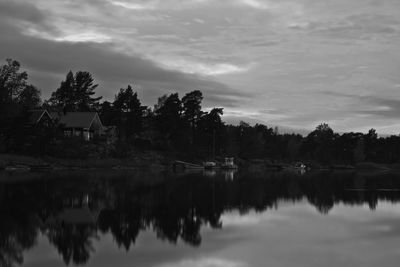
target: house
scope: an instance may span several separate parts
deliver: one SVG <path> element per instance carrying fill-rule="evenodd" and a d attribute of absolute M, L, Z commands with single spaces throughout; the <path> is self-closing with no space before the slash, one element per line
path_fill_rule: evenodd
<path fill-rule="evenodd" d="M 95 136 L 99 136 L 104 132 L 104 127 L 99 117 L 97 112 L 53 112 L 49 115 L 60 124 L 63 125 L 64 135 L 67 136 L 78 136 L 82 138 L 87 141 L 91 140 Z"/>
<path fill-rule="evenodd" d="M 52 118 L 48 111 L 46 110 L 29 110 L 28 112 L 29 116 L 28 121 L 29 124 L 34 126 L 37 125 L 48 125 L 51 123 L 52 119 Z"/>

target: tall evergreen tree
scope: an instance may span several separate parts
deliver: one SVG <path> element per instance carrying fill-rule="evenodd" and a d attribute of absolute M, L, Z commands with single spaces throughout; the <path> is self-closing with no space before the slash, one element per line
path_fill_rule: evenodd
<path fill-rule="evenodd" d="M 193 145 L 195 142 L 196 134 L 196 130 L 197 124 L 203 113 L 201 110 L 201 104 L 203 97 L 201 91 L 197 90 L 196 90 L 186 94 L 182 99 L 183 111 L 183 116 L 185 120 L 189 123 L 191 130 L 192 139 L 191 141 Z"/>
<path fill-rule="evenodd" d="M 225 140 L 224 142 L 223 137 L 225 126 L 221 119 L 221 115 L 223 115 L 223 108 L 214 108 L 208 112 L 203 114 L 198 123 L 197 133 L 199 141 L 200 146 L 207 150 L 209 155 L 212 155 L 213 158 L 219 151 L 221 151 L 224 146 Z"/>
<path fill-rule="evenodd" d="M 50 106 L 55 107 L 62 110 L 66 112 L 71 111 L 92 111 L 97 109 L 99 105 L 99 102 L 102 97 L 91 97 L 95 94 L 94 90 L 97 88 L 98 84 L 94 84 L 94 80 L 92 76 L 89 72 L 82 71 L 78 71 L 75 75 L 70 70 L 66 76 L 65 81 L 62 81 L 60 87 L 56 91 L 52 93 L 51 98 L 47 102 Z"/>
<path fill-rule="evenodd" d="M 161 135 L 164 143 L 167 143 L 168 145 L 181 146 L 185 143 L 186 137 L 185 133 L 182 131 L 184 127 L 184 121 L 182 118 L 182 112 L 183 110 L 182 103 L 177 92 L 168 96 L 164 96 L 160 97 L 154 111 L 157 125 L 158 131 Z"/>
<path fill-rule="evenodd" d="M 137 92 L 133 92 L 133 88 L 129 85 L 125 90 L 121 88 L 119 92 L 115 97 L 113 104 L 113 108 L 119 116 L 116 120 L 120 127 L 120 129 L 124 131 L 128 138 L 138 134 L 142 131 L 143 127 L 143 118 L 146 107 L 141 105 L 141 103 L 138 97 Z"/>
<path fill-rule="evenodd" d="M 75 92 L 76 104 L 79 111 L 91 111 L 96 110 L 99 106 L 99 102 L 102 97 L 92 97 L 95 93 L 94 91 L 98 86 L 98 84 L 94 84 L 94 79 L 90 73 L 85 71 L 80 71 L 75 74 Z"/>

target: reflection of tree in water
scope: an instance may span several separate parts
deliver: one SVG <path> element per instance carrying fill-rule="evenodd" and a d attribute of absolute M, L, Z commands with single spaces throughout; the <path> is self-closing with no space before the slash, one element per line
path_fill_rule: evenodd
<path fill-rule="evenodd" d="M 0 185 L 0 212 L 1 216 L 0 223 L 0 266 L 9 267 L 14 266 L 15 263 L 19 264 L 23 264 L 23 252 L 35 245 L 36 239 L 38 234 L 39 220 L 31 210 L 31 206 L 32 202 L 27 199 L 14 199 L 14 197 L 20 195 L 16 193 L 18 192 L 8 193 L 6 188 Z"/>
<path fill-rule="evenodd" d="M 37 229 L 38 225 L 36 220 L 35 220 L 29 216 L 25 218 L 21 216 L 22 217 L 13 217 L 9 216 L 3 217 L 3 214 L 0 223 L 0 266 L 8 267 L 13 265 L 14 263 L 23 264 L 23 251 L 33 246 L 35 243 L 38 231 Z"/>
<path fill-rule="evenodd" d="M 83 264 L 87 262 L 94 251 L 93 244 L 99 232 L 112 234 L 117 245 L 128 250 L 132 248 L 140 232 L 151 228 L 159 239 L 174 243 L 180 240 L 190 245 L 199 246 L 202 240 L 200 230 L 203 225 L 208 225 L 214 228 L 222 228 L 221 216 L 225 211 L 238 210 L 242 215 L 252 210 L 259 212 L 278 207 L 280 201 L 298 201 L 305 199 L 321 213 L 326 215 L 336 204 L 357 205 L 368 204 L 371 209 L 375 209 L 379 200 L 398 202 L 400 198 L 400 192 L 380 190 L 385 188 L 400 189 L 400 179 L 394 175 L 364 176 L 353 173 L 315 173 L 299 176 L 290 173 L 278 172 L 258 175 L 242 173 L 237 179 L 225 179 L 224 175 L 212 177 L 208 177 L 190 174 L 179 177 L 167 176 L 154 183 L 143 181 L 139 182 L 123 177 L 116 179 L 89 179 L 85 178 L 61 180 L 50 179 L 40 183 L 34 181 L 16 184 L 0 185 L 0 211 L 5 215 L 0 222 L 0 265 L 9 267 L 23 262 L 23 251 L 35 245 L 39 229 L 59 251 L 65 263 Z M 76 214 L 86 215 L 85 220 Z"/>
<path fill-rule="evenodd" d="M 46 234 L 52 244 L 56 247 L 58 251 L 62 256 L 65 263 L 68 264 L 72 261 L 75 264 L 82 264 L 87 263 L 90 257 L 90 253 L 94 251 L 92 244 L 92 239 L 97 236 L 94 227 L 89 226 L 85 225 L 71 225 L 61 224 L 49 228 Z"/>
<path fill-rule="evenodd" d="M 145 229 L 140 217 L 136 214 L 128 210 L 124 213 L 112 210 L 104 210 L 101 214 L 99 218 L 98 225 L 99 229 L 104 233 L 110 231 L 112 234 L 118 246 L 119 247 L 123 246 L 127 251 L 130 249 L 131 244 L 135 244 L 136 239 L 140 231 L 141 230 Z"/>

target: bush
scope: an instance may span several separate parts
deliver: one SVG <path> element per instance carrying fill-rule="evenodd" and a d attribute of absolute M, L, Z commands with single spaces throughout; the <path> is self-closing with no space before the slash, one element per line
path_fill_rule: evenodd
<path fill-rule="evenodd" d="M 88 142 L 87 142 L 81 139 L 83 138 L 77 137 L 72 137 L 68 138 L 65 138 L 57 142 L 52 152 L 53 156 L 61 158 L 76 158 L 83 159 L 87 158 L 90 153 L 90 151 L 88 148 Z"/>
<path fill-rule="evenodd" d="M 119 141 L 114 145 L 114 149 L 110 152 L 111 156 L 117 158 L 125 158 L 129 156 L 131 149 L 130 145 L 125 142 L 121 141 Z"/>

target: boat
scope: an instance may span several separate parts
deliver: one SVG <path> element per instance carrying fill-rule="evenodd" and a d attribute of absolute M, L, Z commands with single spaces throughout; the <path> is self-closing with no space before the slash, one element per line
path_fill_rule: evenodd
<path fill-rule="evenodd" d="M 206 169 L 214 169 L 218 166 L 217 165 L 215 162 L 211 161 L 207 161 L 203 163 L 203 167 Z"/>
<path fill-rule="evenodd" d="M 204 166 L 196 164 L 186 162 L 182 161 L 174 161 L 173 165 L 173 169 L 175 170 L 179 170 L 179 169 L 183 170 L 192 169 L 204 169 Z"/>
<path fill-rule="evenodd" d="M 238 166 L 234 163 L 234 159 L 232 158 L 225 158 L 223 163 L 219 164 L 213 161 L 209 161 L 203 162 L 203 164 L 202 165 L 181 161 L 174 161 L 173 166 L 174 171 L 178 170 L 212 170 L 219 169 L 234 170 L 238 168 Z"/>
<path fill-rule="evenodd" d="M 222 168 L 220 169 L 237 169 L 238 167 L 234 162 L 234 158 L 230 157 L 226 157 L 224 160 L 224 164 L 223 162 L 220 167 Z"/>
<path fill-rule="evenodd" d="M 306 168 L 306 165 L 301 162 L 296 162 L 293 167 L 293 168 L 298 169 L 302 169 L 306 170 L 307 166 Z"/>

